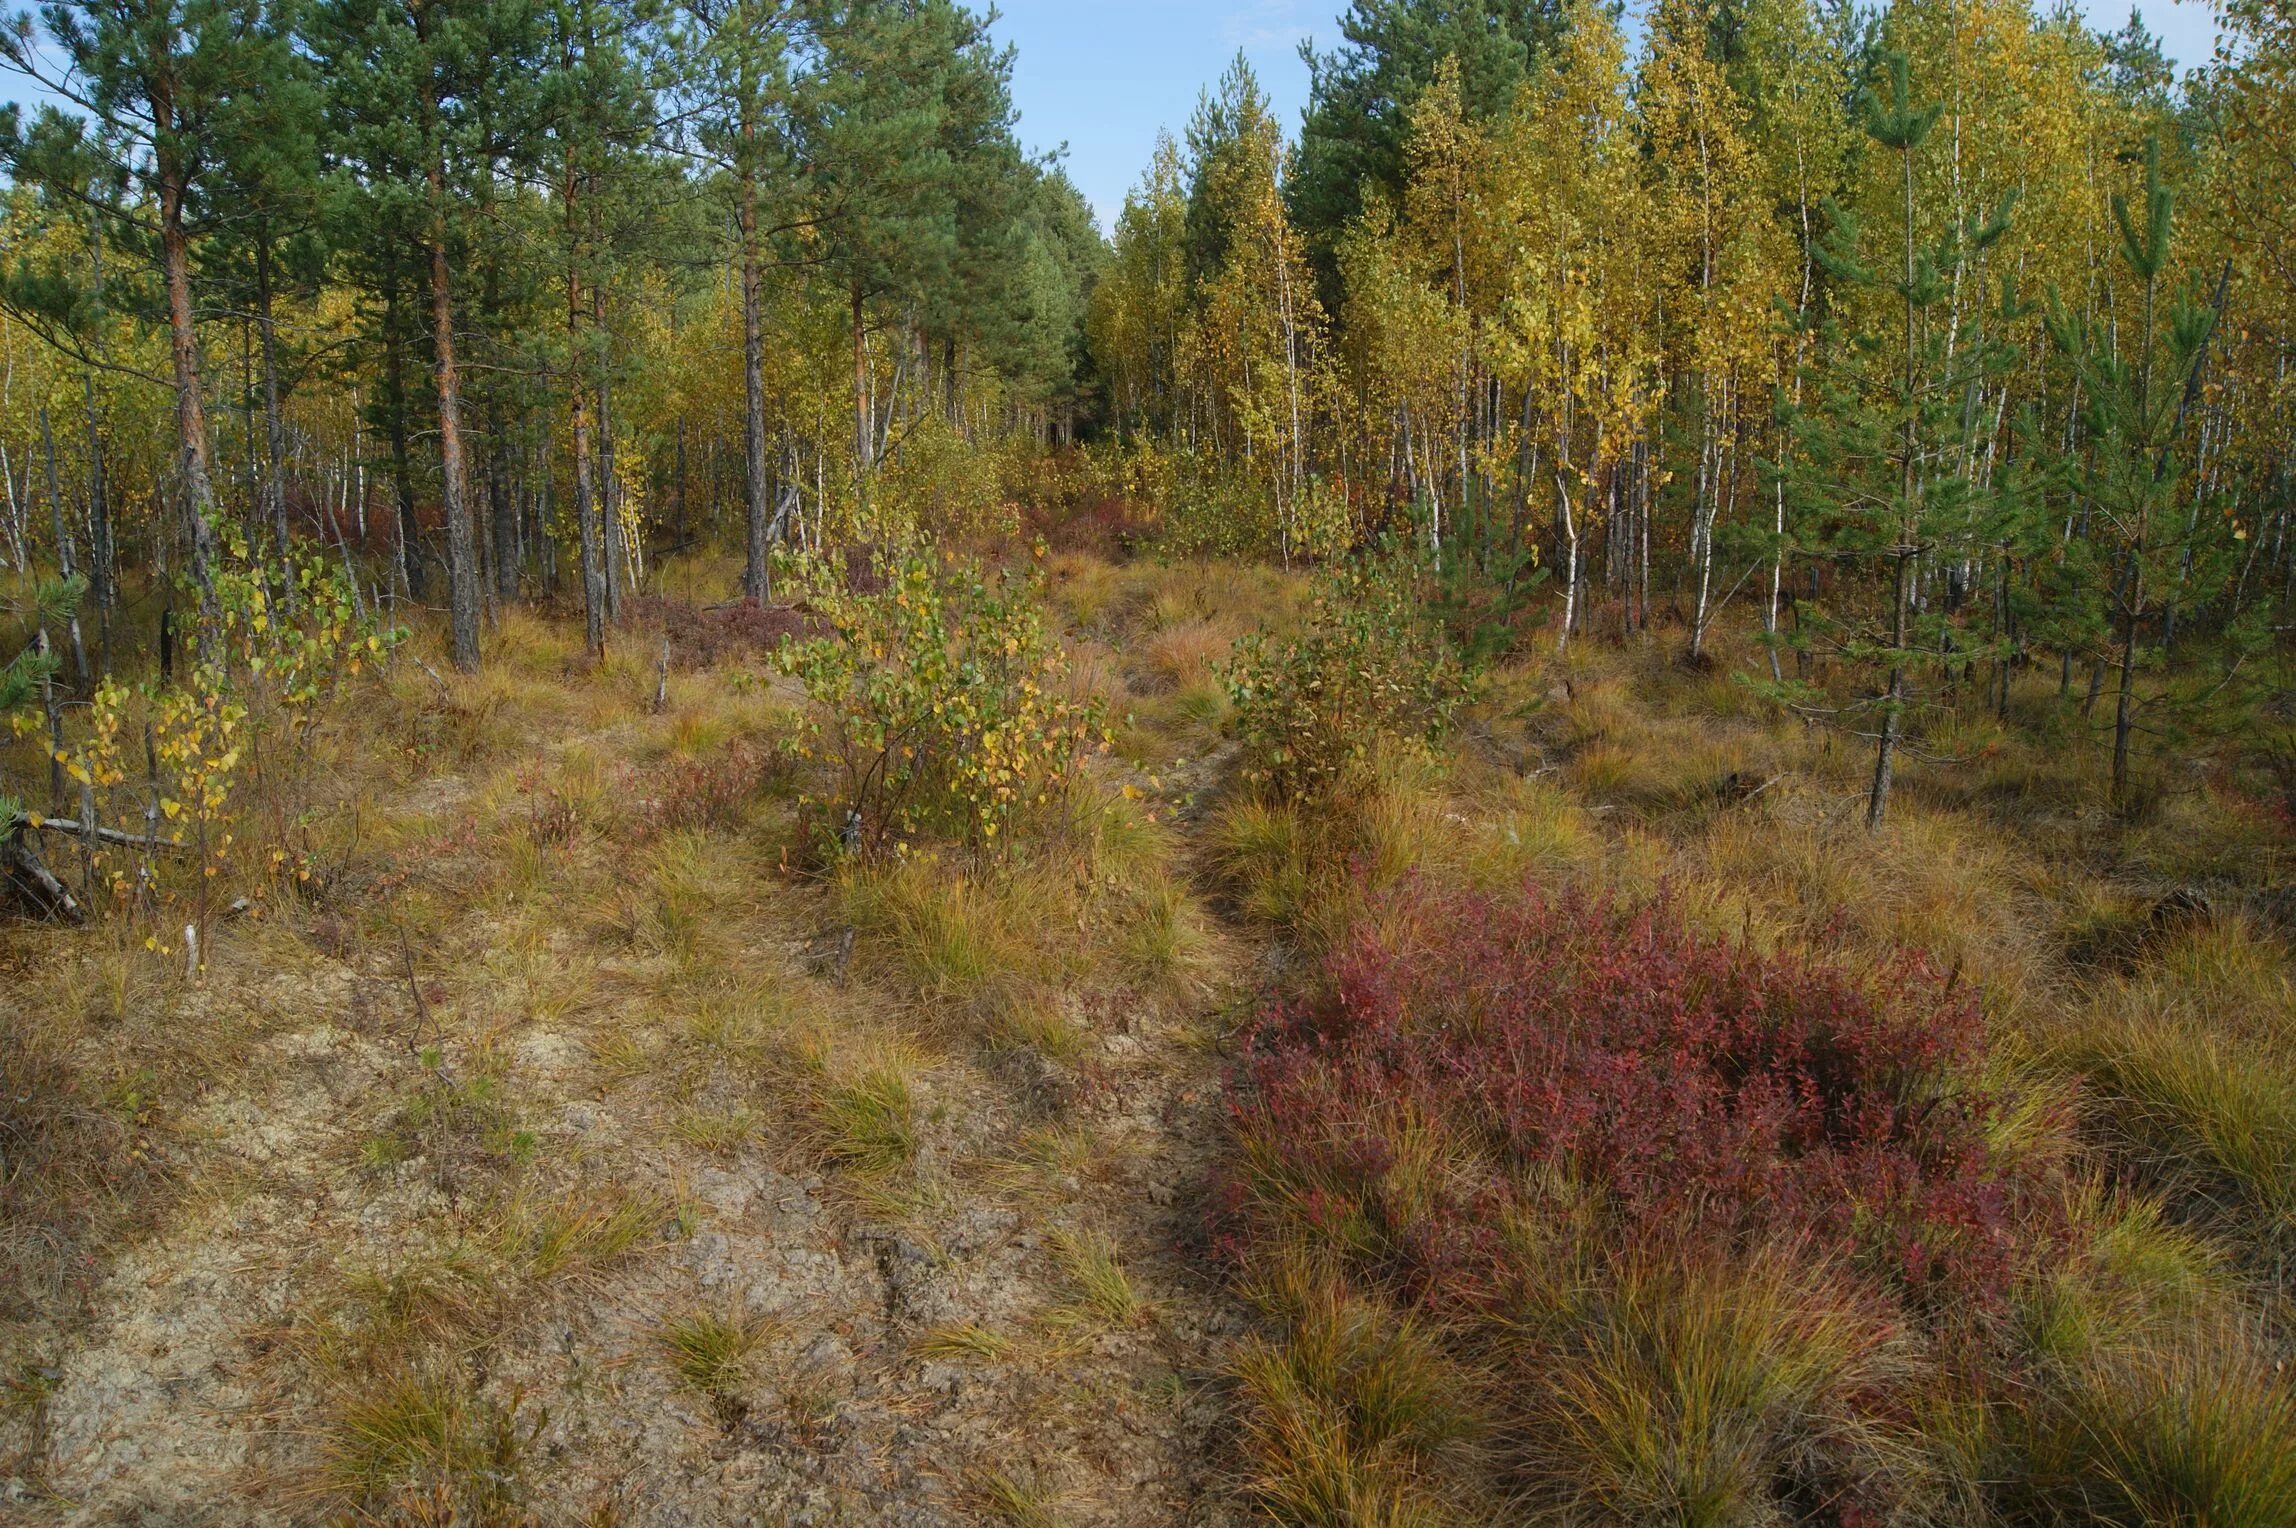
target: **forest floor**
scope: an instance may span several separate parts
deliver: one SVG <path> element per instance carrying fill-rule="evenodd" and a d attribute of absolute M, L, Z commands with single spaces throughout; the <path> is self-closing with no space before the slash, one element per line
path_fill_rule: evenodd
<path fill-rule="evenodd" d="M 347 1513 L 395 1521 L 930 1523 L 961 1520 L 1225 1521 L 1222 1352 L 1245 1318 L 1204 1255 L 1201 1192 L 1220 1144 L 1220 1046 L 1236 991 L 1224 972 L 1160 997 L 1082 980 L 1011 1023 L 1007 949 L 916 951 L 925 934 L 877 909 L 926 884 L 822 884 L 786 868 L 796 809 L 775 776 L 799 697 L 746 650 L 679 654 L 661 713 L 652 710 L 658 637 L 629 636 L 602 670 L 580 661 L 578 631 L 513 618 L 478 680 L 444 681 L 402 664 L 372 716 L 329 754 L 335 802 L 353 814 L 324 883 L 298 901 L 220 923 L 197 981 L 109 932 L 8 934 L 10 1023 L 84 1077 L 85 1203 L 45 1230 L 48 1288 L 10 1312 L 9 1514 L 65 1523 L 293 1522 Z M 1084 940 L 1075 920 L 1028 936 L 1057 963 Z M 1131 774 L 1102 758 L 1086 791 L 1097 801 Z M 933 960 L 955 961 L 983 990 L 958 995 Z"/>
<path fill-rule="evenodd" d="M 604 666 L 583 659 L 578 627 L 507 615 L 472 679 L 399 663 L 313 747 L 325 866 L 306 891 L 218 921 L 200 976 L 120 927 L 0 934 L 11 1166 L 47 1191 L 9 1214 L 11 1290 L 0 1316 L 0 1516 L 19 1523 L 1222 1523 L 1250 1516 L 1251 1465 L 1237 1449 L 1236 1345 L 1262 1325 L 1213 1247 L 1206 1196 L 1232 1146 L 1222 1093 L 1236 1034 L 1293 946 L 1223 817 L 1217 662 L 1238 634 L 1297 612 L 1305 582 L 1269 571 L 1063 560 L 1053 582 L 1080 681 L 1109 699 L 1122 725 L 1063 824 L 994 876 L 927 859 L 825 880 L 791 870 L 801 807 L 779 749 L 803 703 L 738 629 L 673 609 L 667 704 L 656 710 L 658 628 L 618 636 Z M 1454 769 L 1401 803 L 1384 849 L 1394 864 L 1490 885 L 1547 876 L 1632 895 L 1669 884 L 1702 923 L 1755 937 L 1923 945 L 1982 983 L 2005 1027 L 2060 1013 L 2084 939 L 2145 944 L 2164 898 L 2199 885 L 2263 930 L 2288 840 L 2195 776 L 2137 828 L 2102 830 L 2063 761 L 1989 737 L 1943 742 L 1908 768 L 1901 828 L 1877 851 L 1855 826 L 1863 758 L 1767 713 L 1726 678 L 1595 644 L 1577 660 L 1514 669 L 1464 727 Z"/>

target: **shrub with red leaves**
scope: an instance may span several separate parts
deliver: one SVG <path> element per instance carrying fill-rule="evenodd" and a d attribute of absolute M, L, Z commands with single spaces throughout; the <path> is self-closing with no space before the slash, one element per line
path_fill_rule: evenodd
<path fill-rule="evenodd" d="M 785 762 L 776 750 L 748 740 L 734 740 L 702 758 L 673 761 L 647 775 L 639 800 L 641 811 L 638 824 L 642 834 L 670 830 L 730 831 L 739 827 Z"/>
<path fill-rule="evenodd" d="M 1255 1029 L 1235 1102 L 1247 1163 L 1226 1197 L 1239 1251 L 1271 1212 L 1300 1221 L 1406 1300 L 1443 1306 L 1504 1300 L 1510 1282 L 1509 1229 L 1552 1220 L 1559 1204 L 1597 1208 L 1621 1248 L 1667 1242 L 1729 1246 L 1774 1237 L 1806 1242 L 1925 1310 L 1960 1301 L 1993 1306 L 2048 1233 L 2037 1181 L 1989 1147 L 1985 1125 L 2003 1101 L 1979 1082 L 1984 1037 L 1975 995 L 1912 959 L 1866 974 L 1810 957 L 1766 954 L 1694 933 L 1664 900 L 1628 913 L 1580 896 L 1499 898 L 1411 889 L 1367 921 L 1329 960 L 1327 992 L 1304 1005 L 1273 1007 Z"/>
<path fill-rule="evenodd" d="M 699 607 L 687 602 L 650 596 L 635 601 L 630 614 L 640 626 L 658 626 L 671 643 L 673 661 L 682 669 L 710 668 L 729 657 L 758 657 L 772 652 L 790 639 L 820 635 L 824 625 L 815 617 L 793 607 L 747 599 L 716 607 Z"/>
<path fill-rule="evenodd" d="M 1118 496 L 1102 494 L 1085 497 L 1075 503 L 1031 506 L 1024 515 L 1025 528 L 1031 537 L 1042 540 L 1054 551 L 1092 554 L 1105 560 L 1116 560 L 1144 537 L 1153 517 L 1144 507 Z"/>

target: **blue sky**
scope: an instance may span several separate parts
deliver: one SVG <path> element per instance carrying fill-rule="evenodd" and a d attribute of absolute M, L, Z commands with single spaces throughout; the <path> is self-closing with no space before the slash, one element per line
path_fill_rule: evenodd
<path fill-rule="evenodd" d="M 1107 224 L 1147 164 L 1159 129 L 1180 133 L 1202 87 L 1215 80 L 1240 48 L 1251 62 L 1286 124 L 1295 129 L 1306 96 L 1307 76 L 1296 49 L 1304 37 L 1327 49 L 1336 41 L 1340 0 L 999 0 L 997 34 L 1019 48 L 1014 85 L 1024 142 L 1042 150 L 1066 142 L 1069 172 Z M 2148 0 L 2142 7 L 2148 26 L 2163 37 L 2170 55 L 2188 67 L 2208 61 L 2216 31 L 2207 5 L 2190 0 Z M 2080 0 L 2093 22 L 2117 28 L 2126 20 L 2128 0 Z"/>
<path fill-rule="evenodd" d="M 1066 144 L 1066 167 L 1107 228 L 1148 163 L 1160 129 L 1180 135 L 1203 87 L 1214 82 L 1240 50 L 1250 61 L 1287 128 L 1295 132 L 1307 93 L 1307 72 L 1297 50 L 1304 39 L 1326 50 L 1336 43 L 1344 0 L 999 0 L 996 36 L 1018 48 L 1014 86 L 1023 142 L 1040 151 Z M 2216 28 L 2206 0 L 2144 0 L 2143 14 L 2174 60 L 2187 67 L 2205 63 L 2212 53 Z M 2077 0 L 2093 22 L 2116 28 L 2125 22 L 2129 0 Z M 22 78 L 0 72 L 0 99 L 36 103 L 46 97 Z M 1628 0 L 1630 12 L 1640 12 L 1649 0 Z"/>

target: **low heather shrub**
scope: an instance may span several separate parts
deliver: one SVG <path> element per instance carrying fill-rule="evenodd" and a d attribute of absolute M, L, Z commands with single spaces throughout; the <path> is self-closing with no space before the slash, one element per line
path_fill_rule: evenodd
<path fill-rule="evenodd" d="M 664 597 L 646 596 L 633 602 L 632 621 L 642 627 L 658 626 L 671 645 L 673 663 L 682 670 L 708 669 L 730 660 L 768 656 L 786 642 L 821 635 L 827 623 L 785 604 L 763 604 L 754 599 L 743 599 L 727 605 L 706 607 Z"/>
<path fill-rule="evenodd" d="M 1694 933 L 1664 900 L 1626 913 L 1580 895 L 1493 897 L 1412 888 L 1382 903 L 1331 956 L 1323 995 L 1266 1012 L 1255 1031 L 1236 1104 L 1246 1163 L 1228 1194 L 1238 1237 L 1281 1222 L 1414 1303 L 1458 1310 L 1508 1302 L 1521 1278 L 1521 1227 L 1595 1215 L 1603 1244 L 1624 1249 L 1668 1239 L 1686 1250 L 1791 1242 L 1809 1245 L 1920 1312 L 1993 1308 L 2053 1234 L 2044 1183 L 1988 1144 L 1987 1124 L 2004 1102 L 1981 1083 L 1983 1032 L 1975 994 L 1910 958 L 1870 976 L 1809 956 L 1771 955 Z"/>
<path fill-rule="evenodd" d="M 778 751 L 764 744 L 738 738 L 696 759 L 673 759 L 649 772 L 640 802 L 642 826 L 647 833 L 680 830 L 731 831 L 740 827 L 765 791 L 787 764 Z"/>

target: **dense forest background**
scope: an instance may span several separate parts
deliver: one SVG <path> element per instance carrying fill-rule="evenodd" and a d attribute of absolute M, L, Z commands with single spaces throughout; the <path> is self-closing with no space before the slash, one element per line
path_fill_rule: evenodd
<path fill-rule="evenodd" d="M 2139 21 L 2114 34 L 2020 5 L 1661 4 L 1635 46 L 1603 6 L 1363 4 L 1314 67 L 1313 101 L 1295 142 L 1240 61 L 1157 154 L 1106 240 L 1070 181 L 1014 138 L 1010 52 L 952 6 L 434 4 L 70 6 L 18 19 L 10 58 L 60 103 L 9 118 L 2 555 L 15 573 L 82 576 L 95 669 L 182 579 L 212 606 L 219 567 L 306 552 L 349 561 L 362 601 L 445 604 L 462 665 L 496 602 L 579 597 L 595 643 L 668 549 L 705 541 L 744 551 L 748 592 L 765 596 L 777 554 L 925 533 L 963 541 L 1012 533 L 1007 506 L 1036 495 L 1137 503 L 1169 547 L 1319 560 L 1391 535 L 1560 595 L 1559 639 L 1591 621 L 1681 620 L 1697 653 L 1719 608 L 1753 606 L 1806 677 L 1814 650 L 1905 690 L 1918 652 L 1956 678 L 2054 662 L 2089 705 L 2192 637 L 2237 657 L 2282 619 L 2296 570 L 2287 489 L 2286 18 L 2269 4 L 2228 7 L 2224 59 L 2177 80 Z"/>

